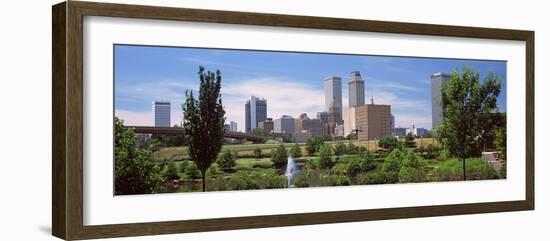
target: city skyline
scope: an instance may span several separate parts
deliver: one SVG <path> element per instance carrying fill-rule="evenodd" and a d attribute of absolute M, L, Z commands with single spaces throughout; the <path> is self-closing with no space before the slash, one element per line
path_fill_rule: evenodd
<path fill-rule="evenodd" d="M 349 108 L 348 83 L 351 72 L 359 70 L 365 83 L 365 99 L 373 97 L 375 103 L 391 105 L 396 127 L 409 127 L 413 125 L 431 129 L 432 116 L 430 78 L 431 74 L 438 72 L 452 73 L 454 67 L 470 66 L 484 74 L 490 69 L 506 81 L 506 62 L 500 61 L 459 60 L 400 57 L 368 56 L 280 52 L 154 47 L 115 45 L 115 114 L 131 125 L 152 125 L 151 100 L 164 99 L 171 101 L 171 125 L 181 123 L 181 104 L 185 98 L 185 90 L 190 89 L 196 93 L 198 85 L 197 71 L 200 64 L 208 70 L 220 69 L 222 73 L 222 100 L 226 110 L 227 122 L 234 121 L 238 123 L 239 131 L 244 131 L 245 124 L 244 103 L 251 95 L 266 98 L 268 102 L 267 117 L 276 119 L 283 115 L 289 115 L 296 118 L 303 112 L 312 117 L 318 112 L 325 111 L 325 99 L 324 80 L 330 76 L 342 77 L 342 111 Z M 502 92 L 498 100 L 499 110 L 505 110 L 506 102 L 506 84 L 504 80 Z"/>

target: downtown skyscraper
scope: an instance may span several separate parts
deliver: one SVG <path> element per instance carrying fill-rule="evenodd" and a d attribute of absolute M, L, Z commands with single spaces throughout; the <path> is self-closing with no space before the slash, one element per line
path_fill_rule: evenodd
<path fill-rule="evenodd" d="M 248 99 L 245 104 L 245 132 L 250 132 L 254 129 L 258 127 L 258 123 L 266 120 L 267 116 L 267 100 L 263 98 L 259 98 L 252 95 L 249 101 Z"/>
<path fill-rule="evenodd" d="M 325 98 L 325 110 L 328 112 L 333 114 L 336 123 L 342 123 L 342 81 L 341 77 L 333 76 L 329 77 L 325 78 L 324 82 Z"/>
<path fill-rule="evenodd" d="M 431 86 L 432 108 L 432 130 L 440 124 L 441 124 L 442 120 L 442 109 L 440 103 L 441 105 L 441 83 L 450 79 L 451 75 L 449 74 L 443 73 L 439 72 L 441 73 L 435 73 L 431 75 Z"/>
<path fill-rule="evenodd" d="M 359 71 L 352 71 L 349 80 L 349 108 L 361 106 L 365 104 L 365 82 L 362 78 Z"/>
<path fill-rule="evenodd" d="M 171 110 L 169 101 L 154 101 L 152 106 L 154 119 L 154 126 L 157 127 L 170 127 L 171 122 L 170 111 Z"/>

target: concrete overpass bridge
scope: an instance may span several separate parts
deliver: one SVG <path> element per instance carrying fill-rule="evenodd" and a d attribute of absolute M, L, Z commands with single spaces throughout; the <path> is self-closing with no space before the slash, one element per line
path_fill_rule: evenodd
<path fill-rule="evenodd" d="M 135 133 L 161 134 L 172 135 L 185 135 L 185 132 L 183 128 L 175 127 L 162 127 L 140 126 L 124 126 L 127 128 L 133 128 Z M 240 132 L 226 131 L 224 135 L 225 138 L 241 139 L 241 140 L 245 139 L 257 143 L 265 141 L 265 138 L 260 136 Z"/>

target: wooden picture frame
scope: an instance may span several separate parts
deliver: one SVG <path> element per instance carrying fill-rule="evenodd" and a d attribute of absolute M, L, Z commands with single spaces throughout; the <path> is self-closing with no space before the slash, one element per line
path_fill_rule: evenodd
<path fill-rule="evenodd" d="M 194 232 L 332 223 L 453 215 L 528 210 L 534 210 L 534 38 L 534 31 L 468 27 L 347 19 L 238 12 L 205 10 L 71 1 L 66 1 L 53 6 L 52 23 L 52 79 L 53 85 L 52 102 L 53 106 L 52 137 L 52 231 L 54 236 L 69 240 Z M 526 59 L 526 113 L 525 200 L 464 204 L 393 208 L 342 211 L 242 217 L 143 223 L 87 226 L 83 224 L 83 55 L 83 16 L 103 16 L 121 18 L 133 18 L 250 25 L 288 27 L 424 35 L 524 41 L 526 45 L 525 53 Z"/>

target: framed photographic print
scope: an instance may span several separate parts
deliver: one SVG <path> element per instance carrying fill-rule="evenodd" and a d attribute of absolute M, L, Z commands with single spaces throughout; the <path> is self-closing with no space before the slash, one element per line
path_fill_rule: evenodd
<path fill-rule="evenodd" d="M 52 235 L 69 240 L 360 221 L 529 210 L 534 209 L 534 31 L 299 16 L 70 1 L 53 6 L 53 124 Z"/>

